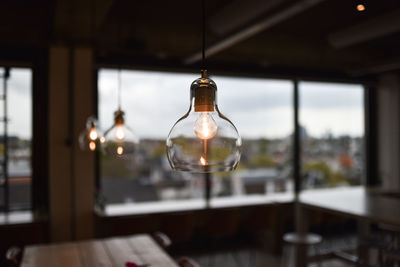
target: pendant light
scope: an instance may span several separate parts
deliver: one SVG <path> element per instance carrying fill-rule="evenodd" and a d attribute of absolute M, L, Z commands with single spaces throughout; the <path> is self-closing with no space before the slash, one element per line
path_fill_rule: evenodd
<path fill-rule="evenodd" d="M 197 79 L 191 84 L 190 91 L 190 107 L 188 112 L 176 122 L 170 131 L 166 142 L 168 159 L 171 166 L 175 170 L 199 173 L 209 173 L 223 171 L 231 171 L 236 168 L 240 160 L 242 142 L 239 133 L 233 123 L 219 111 L 216 99 L 216 95 L 217 87 L 214 81 L 208 77 L 205 65 L 205 0 L 202 0 L 202 66 L 201 77 Z"/>
<path fill-rule="evenodd" d="M 78 138 L 79 146 L 81 150 L 88 151 L 95 151 L 99 150 L 100 145 L 104 142 L 104 138 L 100 129 L 98 125 L 98 121 L 94 115 L 90 115 L 92 116 L 89 116 L 86 122 L 86 127 L 80 134 Z M 94 45 L 94 36 L 93 23 L 95 19 L 94 4 L 91 9 L 91 33 L 92 45 Z"/>
<path fill-rule="evenodd" d="M 80 135 L 79 136 L 79 145 L 82 150 L 87 151 L 95 151 L 99 148 L 101 143 L 104 142 L 104 138 L 101 131 L 98 126 L 98 122 L 94 116 L 90 116 L 87 120 L 86 125 L 86 129 L 82 131 Z"/>
<path fill-rule="evenodd" d="M 106 131 L 104 135 L 105 139 L 103 146 L 105 152 L 110 155 L 119 157 L 126 156 L 134 154 L 135 151 L 139 142 L 139 139 L 125 123 L 125 114 L 121 107 L 121 72 L 119 68 L 118 73 L 118 109 L 114 113 L 114 124 Z"/>

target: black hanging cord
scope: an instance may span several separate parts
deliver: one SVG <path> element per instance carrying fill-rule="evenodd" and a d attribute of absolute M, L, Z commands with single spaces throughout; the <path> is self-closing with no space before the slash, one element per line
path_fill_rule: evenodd
<path fill-rule="evenodd" d="M 122 69 L 118 68 L 118 108 L 120 111 L 121 107 L 121 70 Z"/>
<path fill-rule="evenodd" d="M 206 36 L 205 32 L 206 24 L 205 22 L 206 18 L 206 13 L 205 0 L 202 0 L 202 70 L 206 70 L 205 61 L 205 50 L 206 40 L 205 42 Z"/>

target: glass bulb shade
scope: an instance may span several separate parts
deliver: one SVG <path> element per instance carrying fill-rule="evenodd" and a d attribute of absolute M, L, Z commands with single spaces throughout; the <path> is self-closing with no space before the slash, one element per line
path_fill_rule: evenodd
<path fill-rule="evenodd" d="M 86 129 L 81 132 L 79 136 L 79 145 L 82 150 L 96 151 L 100 146 L 101 141 L 103 137 L 101 131 L 98 126 L 98 121 L 92 116 L 87 119 L 86 128 Z"/>
<path fill-rule="evenodd" d="M 231 171 L 236 168 L 240 160 L 242 140 L 239 134 L 232 122 L 219 111 L 216 101 L 216 92 L 217 88 L 214 82 L 203 74 L 203 77 L 196 80 L 192 83 L 191 88 L 190 107 L 188 112 L 174 124 L 169 134 L 166 142 L 168 159 L 172 168 L 176 170 L 200 173 L 207 173 L 223 171 Z"/>
<path fill-rule="evenodd" d="M 115 113 L 115 117 L 113 126 L 104 133 L 105 140 L 103 143 L 103 148 L 106 153 L 113 156 L 127 156 L 132 155 L 135 153 L 139 143 L 139 139 L 128 126 L 124 123 L 124 112 L 118 109 Z"/>

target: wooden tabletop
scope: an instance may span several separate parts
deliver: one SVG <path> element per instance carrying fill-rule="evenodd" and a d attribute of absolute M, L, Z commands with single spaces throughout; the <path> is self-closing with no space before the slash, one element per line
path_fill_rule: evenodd
<path fill-rule="evenodd" d="M 125 263 L 129 261 L 138 264 L 147 264 L 151 267 L 179 267 L 172 258 L 159 247 L 151 237 L 143 234 L 144 235 L 136 235 L 128 237 L 122 237 L 99 240 L 95 240 L 47 245 L 38 245 L 26 247 L 24 253 L 21 266 L 24 267 L 98 267 L 104 266 L 111 267 L 125 267 Z"/>
<path fill-rule="evenodd" d="M 396 226 L 400 226 L 400 199 L 393 197 L 387 197 L 371 191 L 363 187 L 350 187 L 346 188 L 324 189 L 307 191 L 300 194 L 300 202 L 303 207 L 311 208 L 354 217 L 378 223 L 384 223 Z"/>

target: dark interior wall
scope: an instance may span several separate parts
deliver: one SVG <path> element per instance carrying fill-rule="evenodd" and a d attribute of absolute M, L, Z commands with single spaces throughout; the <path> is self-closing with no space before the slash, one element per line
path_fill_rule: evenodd
<path fill-rule="evenodd" d="M 280 239 L 280 234 L 284 228 L 289 228 L 291 224 L 292 204 L 271 204 L 269 205 L 263 205 L 244 207 L 224 208 L 208 209 L 189 211 L 126 216 L 115 217 L 111 217 L 96 216 L 96 229 L 97 237 L 104 237 L 144 233 L 152 233 L 156 231 L 161 231 L 165 233 L 176 243 L 186 242 L 192 239 L 215 238 L 233 236 L 242 233 L 250 233 L 255 234 L 262 231 L 269 231 L 278 234 Z"/>
<path fill-rule="evenodd" d="M 44 243 L 48 242 L 49 239 L 48 234 L 48 223 L 44 222 L 35 222 L 33 223 L 14 224 L 4 225 L 0 225 L 0 266 L 6 266 L 4 255 L 6 254 L 7 249 L 13 246 L 17 246 L 22 248 L 28 245 Z"/>
<path fill-rule="evenodd" d="M 164 213 L 115 217 L 106 217 L 96 216 L 96 237 L 101 238 L 128 235 L 142 233 L 153 233 L 157 231 L 163 232 L 171 238 L 175 247 L 179 248 L 184 247 L 198 247 L 199 244 L 208 244 L 219 240 L 226 243 L 235 240 L 245 240 L 258 243 L 269 248 L 275 253 L 280 253 L 282 248 L 282 237 L 285 232 L 293 231 L 294 227 L 293 209 L 294 205 L 291 203 L 284 204 L 277 204 L 261 205 L 244 207 L 209 209 L 171 213 Z M 326 235 L 342 232 L 350 229 L 354 231 L 354 221 L 350 219 L 336 215 L 332 215 L 319 211 L 314 211 L 308 210 L 307 214 L 310 226 L 313 231 Z"/>
<path fill-rule="evenodd" d="M 381 185 L 385 190 L 396 191 L 400 190 L 400 132 L 400 74 L 396 72 L 381 75 L 379 78 L 379 82 L 376 94 L 377 102 L 376 106 L 377 114 L 377 136 L 378 143 L 377 147 L 378 161 L 378 177 L 381 181 Z"/>

